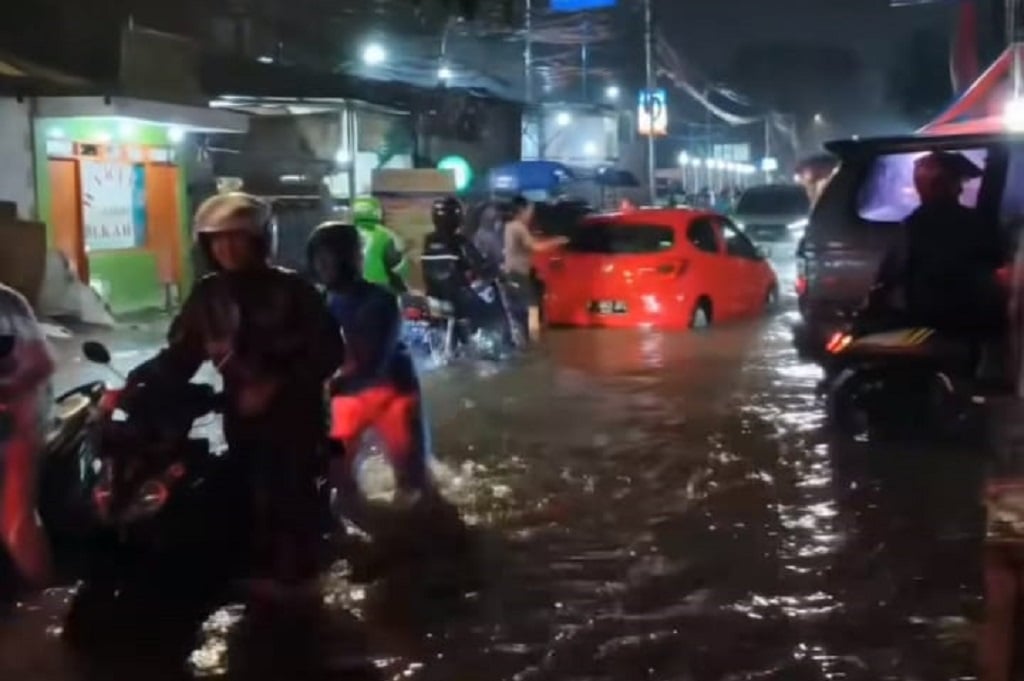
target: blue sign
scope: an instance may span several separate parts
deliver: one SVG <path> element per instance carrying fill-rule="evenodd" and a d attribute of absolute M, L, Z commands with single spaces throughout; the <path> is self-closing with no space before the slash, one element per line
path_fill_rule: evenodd
<path fill-rule="evenodd" d="M 591 10 L 611 8 L 617 6 L 617 0 L 551 0 L 551 10 L 557 12 L 575 12 Z"/>

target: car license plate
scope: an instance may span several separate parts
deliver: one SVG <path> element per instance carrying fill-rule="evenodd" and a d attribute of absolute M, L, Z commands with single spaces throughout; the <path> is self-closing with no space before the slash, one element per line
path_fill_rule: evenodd
<path fill-rule="evenodd" d="M 608 315 L 617 314 L 623 314 L 627 313 L 627 307 L 624 301 L 593 301 L 590 305 L 590 312 L 596 314 Z"/>

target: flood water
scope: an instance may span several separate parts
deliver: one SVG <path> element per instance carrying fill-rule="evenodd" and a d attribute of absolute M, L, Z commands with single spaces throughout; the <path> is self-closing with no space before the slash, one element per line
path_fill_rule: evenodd
<path fill-rule="evenodd" d="M 450 559 L 449 588 L 429 588 L 444 561 L 412 567 L 404 579 L 367 586 L 350 585 L 342 568 L 328 582 L 323 611 L 257 616 L 239 607 L 222 609 L 207 622 L 205 634 L 186 635 L 178 648 L 163 647 L 163 658 L 127 643 L 106 661 L 70 651 L 57 634 L 70 592 L 56 589 L 23 606 L 0 626 L 0 679 L 39 681 L 221 677 L 236 679 L 638 680 L 973 679 L 973 621 L 980 617 L 981 451 L 829 444 L 814 389 L 819 373 L 793 355 L 786 312 L 769 320 L 678 335 L 643 332 L 570 331 L 551 333 L 533 356 L 511 367 L 459 366 L 437 371 L 426 378 L 440 482 L 469 527 L 475 551 Z M 128 346 L 118 360 L 133 364 Z"/>

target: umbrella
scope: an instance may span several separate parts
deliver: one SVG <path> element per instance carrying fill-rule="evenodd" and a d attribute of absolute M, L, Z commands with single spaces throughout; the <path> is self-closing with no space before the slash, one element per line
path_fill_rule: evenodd
<path fill-rule="evenodd" d="M 494 168 L 490 171 L 490 183 L 492 191 L 509 192 L 534 191 L 550 191 L 571 180 L 575 177 L 572 171 L 563 164 L 551 161 L 522 161 Z"/>
<path fill-rule="evenodd" d="M 595 177 L 595 182 L 599 185 L 605 187 L 637 187 L 641 185 L 633 173 L 627 170 L 609 167 L 605 167 L 600 169 Z"/>

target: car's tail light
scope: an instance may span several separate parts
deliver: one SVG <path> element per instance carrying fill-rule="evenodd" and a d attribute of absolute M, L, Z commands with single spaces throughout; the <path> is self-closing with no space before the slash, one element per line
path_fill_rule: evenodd
<path fill-rule="evenodd" d="M 839 354 L 849 346 L 852 342 L 854 338 L 849 334 L 841 331 L 833 334 L 826 344 L 826 350 L 831 354 Z"/>
<path fill-rule="evenodd" d="M 688 270 L 690 265 L 689 261 L 684 260 L 678 262 L 661 264 L 657 269 L 658 274 L 676 277 L 681 277 L 685 275 Z"/>
<path fill-rule="evenodd" d="M 409 307 L 404 309 L 404 318 L 409 320 L 413 320 L 417 321 L 422 319 L 424 315 L 422 310 L 418 308 L 413 307 Z"/>
<path fill-rule="evenodd" d="M 795 283 L 795 291 L 798 296 L 803 296 L 807 291 L 808 285 L 806 276 L 802 275 L 797 275 Z"/>

